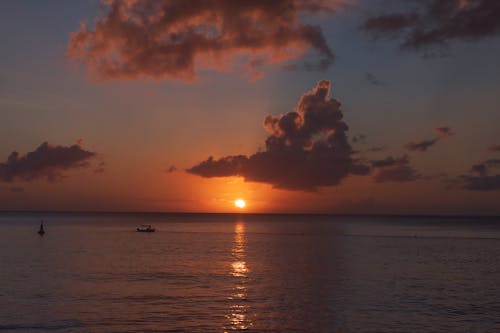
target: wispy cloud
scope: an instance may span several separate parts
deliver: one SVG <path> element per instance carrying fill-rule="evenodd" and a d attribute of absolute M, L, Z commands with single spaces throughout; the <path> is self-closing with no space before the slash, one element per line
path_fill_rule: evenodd
<path fill-rule="evenodd" d="M 426 151 L 435 144 L 438 140 L 437 137 L 436 139 L 426 140 L 425 140 L 418 142 L 411 142 L 404 145 L 404 148 L 410 151 L 418 151 L 422 152 Z"/>
<path fill-rule="evenodd" d="M 456 40 L 470 41 L 500 34 L 500 2 L 495 0 L 434 0 L 422 1 L 406 0 L 408 11 L 398 11 L 367 18 L 361 28 L 371 33 L 376 37 L 387 37 L 401 36 L 403 40 L 401 44 L 401 49 L 418 50 L 434 46 L 446 46 L 449 41 Z"/>
<path fill-rule="evenodd" d="M 434 129 L 434 133 L 438 136 L 432 139 L 415 142 L 411 142 L 404 145 L 403 147 L 409 151 L 416 151 L 423 152 L 427 151 L 430 147 L 434 146 L 438 141 L 444 138 L 454 135 L 450 127 L 439 127 Z"/>
<path fill-rule="evenodd" d="M 371 162 L 374 169 L 374 178 L 377 183 L 392 182 L 406 182 L 418 180 L 422 178 L 422 175 L 415 169 L 411 165 L 408 156 L 404 155 L 404 156 L 396 158 L 390 156 L 384 159 L 380 160 L 375 160 Z"/>

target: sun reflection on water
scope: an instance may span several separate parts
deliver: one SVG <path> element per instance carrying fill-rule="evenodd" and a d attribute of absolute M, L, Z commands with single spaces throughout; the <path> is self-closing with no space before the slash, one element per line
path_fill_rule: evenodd
<path fill-rule="evenodd" d="M 239 220 L 235 225 L 235 233 L 233 245 L 231 252 L 233 260 L 229 274 L 234 278 L 235 283 L 231 294 L 228 298 L 231 302 L 228 315 L 226 316 L 229 322 L 229 324 L 225 331 L 229 331 L 246 330 L 252 327 L 253 323 L 249 317 L 249 306 L 246 304 L 247 300 L 247 289 L 246 285 L 248 280 L 249 270 L 246 263 L 246 254 L 245 223 Z"/>

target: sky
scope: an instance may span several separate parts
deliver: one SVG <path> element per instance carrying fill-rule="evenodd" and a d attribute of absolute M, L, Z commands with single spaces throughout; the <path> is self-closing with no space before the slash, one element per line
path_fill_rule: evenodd
<path fill-rule="evenodd" d="M 500 214 L 500 66 L 500 2 L 489 0 L 376 0 L 176 1 L 118 0 L 42 1 L 0 1 L 0 181 L 0 210 L 215 212 L 375 214 Z M 233 204 L 239 197 L 247 202 L 243 210 Z"/>

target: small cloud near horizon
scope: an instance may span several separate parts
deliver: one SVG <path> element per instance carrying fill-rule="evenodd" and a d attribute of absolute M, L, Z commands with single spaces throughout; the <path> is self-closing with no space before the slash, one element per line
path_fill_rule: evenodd
<path fill-rule="evenodd" d="M 462 189 L 476 191 L 493 191 L 500 190 L 500 173 L 492 174 L 493 170 L 500 169 L 500 159 L 489 159 L 480 163 L 473 165 L 469 171 L 469 174 L 460 175 L 455 179 L 450 182 L 449 188 L 454 188 L 458 186 Z"/>
<path fill-rule="evenodd" d="M 414 168 L 410 165 L 410 161 L 408 156 L 404 155 L 397 158 L 390 156 L 384 159 L 371 161 L 372 166 L 374 170 L 374 178 L 375 182 L 379 183 L 390 182 L 406 182 L 415 181 L 423 178 L 421 174 Z"/>

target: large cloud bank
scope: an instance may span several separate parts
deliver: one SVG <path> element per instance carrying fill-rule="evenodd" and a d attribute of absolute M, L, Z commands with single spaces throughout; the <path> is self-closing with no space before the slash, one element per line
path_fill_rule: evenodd
<path fill-rule="evenodd" d="M 228 156 L 218 159 L 210 158 L 186 170 L 190 173 L 206 177 L 242 176 L 247 181 L 267 183 L 276 188 L 292 190 L 315 191 L 322 186 L 332 186 L 337 185 L 349 175 L 367 175 L 370 171 L 370 167 L 353 157 L 353 151 L 349 143 L 347 136 L 348 127 L 344 121 L 339 101 L 330 97 L 330 81 L 323 80 L 318 83 L 316 87 L 302 96 L 299 101 L 295 110 L 280 116 L 269 115 L 265 118 L 264 125 L 269 134 L 265 142 L 266 146 L 265 150 L 249 156 L 241 155 Z"/>
<path fill-rule="evenodd" d="M 331 13 L 340 5 L 341 1 L 329 0 L 148 0 L 110 0 L 105 2 L 105 14 L 97 18 L 94 27 L 82 23 L 79 30 L 71 34 L 67 54 L 72 59 L 83 63 L 96 78 L 103 80 L 144 78 L 194 80 L 200 70 L 228 70 L 231 65 L 243 65 L 253 75 L 259 75 L 258 68 L 266 64 L 286 63 L 290 67 L 298 67 L 288 61 L 298 59 L 311 50 L 316 54 L 316 59 L 301 63 L 300 68 L 324 70 L 333 63 L 334 55 L 326 42 L 321 27 L 302 22 L 304 14 Z"/>

